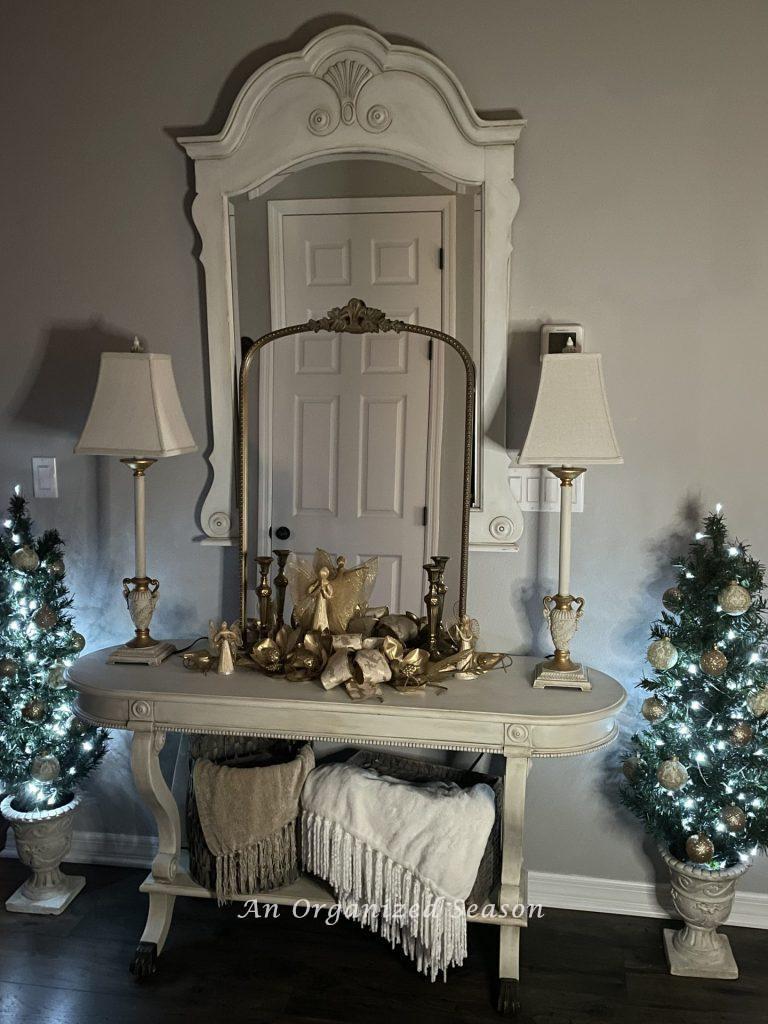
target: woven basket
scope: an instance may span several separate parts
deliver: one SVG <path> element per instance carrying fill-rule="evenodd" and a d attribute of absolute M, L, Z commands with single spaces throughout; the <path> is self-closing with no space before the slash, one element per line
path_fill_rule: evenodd
<path fill-rule="evenodd" d="M 501 876 L 503 803 L 503 782 L 501 778 L 468 770 L 454 768 L 393 753 L 373 750 L 361 750 L 350 758 L 349 763 L 360 767 L 369 768 L 405 781 L 418 782 L 436 780 L 456 783 L 462 788 L 468 788 L 479 783 L 485 783 L 493 789 L 496 803 L 496 816 L 471 893 L 466 901 L 467 905 L 475 904 L 480 907 L 487 903 L 495 903 Z"/>
<path fill-rule="evenodd" d="M 189 780 L 187 788 L 186 817 L 190 875 L 200 885 L 212 891 L 216 890 L 216 862 L 205 841 L 194 792 L 193 778 L 194 762 L 203 756 L 218 765 L 248 768 L 285 763 L 295 759 L 303 743 L 247 737 L 239 737 L 212 735 L 194 736 L 190 742 Z M 297 860 L 274 888 L 289 884 L 299 877 L 299 865 Z M 268 891 L 266 886 L 259 891 Z"/>

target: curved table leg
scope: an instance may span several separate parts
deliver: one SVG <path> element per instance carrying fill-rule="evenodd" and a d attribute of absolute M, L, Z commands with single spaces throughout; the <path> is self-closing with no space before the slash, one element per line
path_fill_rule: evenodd
<path fill-rule="evenodd" d="M 502 864 L 499 902 L 502 908 L 507 907 L 509 912 L 526 899 L 523 868 L 523 832 L 526 786 L 531 760 L 523 749 L 520 753 L 506 753 L 504 787 L 502 841 Z M 519 956 L 521 927 L 503 926 L 499 928 L 500 938 L 498 1011 L 507 1016 L 513 1016 L 520 1010 L 519 995 L 519 983 L 520 969 Z"/>
<path fill-rule="evenodd" d="M 132 744 L 131 763 L 136 788 L 154 816 L 158 831 L 158 851 L 152 863 L 153 880 L 160 883 L 173 881 L 177 872 L 181 842 L 181 831 L 178 807 L 160 769 L 159 754 L 165 744 L 165 731 L 134 731 Z M 136 978 L 145 978 L 155 973 L 157 958 L 162 951 L 171 922 L 175 899 L 175 895 L 152 891 L 149 895 L 149 907 L 147 921 L 130 968 Z"/>

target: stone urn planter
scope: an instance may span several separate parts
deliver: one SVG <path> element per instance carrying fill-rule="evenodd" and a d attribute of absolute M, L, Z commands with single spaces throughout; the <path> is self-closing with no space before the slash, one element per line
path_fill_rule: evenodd
<path fill-rule="evenodd" d="M 725 979 L 737 979 L 739 972 L 727 937 L 717 932 L 717 927 L 725 923 L 731 912 L 737 883 L 749 868 L 751 862 L 747 861 L 725 869 L 713 870 L 701 865 L 678 860 L 666 849 L 660 846 L 660 853 L 670 872 L 673 904 L 686 925 L 680 930 L 664 929 L 665 951 L 671 975 Z"/>
<path fill-rule="evenodd" d="M 20 861 L 32 870 L 32 874 L 5 903 L 6 909 L 13 912 L 56 915 L 62 913 L 84 886 L 85 877 L 64 875 L 60 869 L 60 864 L 71 848 L 74 815 L 81 798 L 75 794 L 67 804 L 50 810 L 18 811 L 13 806 L 14 796 L 7 796 L 0 805 L 0 810 L 14 831 L 17 851 Z"/>

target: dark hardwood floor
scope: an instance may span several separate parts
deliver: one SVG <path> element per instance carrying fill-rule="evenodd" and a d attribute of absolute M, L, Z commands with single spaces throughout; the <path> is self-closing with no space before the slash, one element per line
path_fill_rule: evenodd
<path fill-rule="evenodd" d="M 426 1024 L 443 1021 L 498 1024 L 501 1019 L 494 1010 L 497 930 L 480 924 L 470 928 L 470 956 L 463 967 L 452 972 L 447 983 L 426 981 L 382 940 L 345 921 L 331 927 L 318 920 L 298 920 L 284 907 L 279 920 L 238 920 L 239 907 L 218 908 L 213 901 L 178 899 L 170 935 L 155 978 L 138 984 L 127 970 L 145 920 L 146 900 L 136 889 L 145 872 L 119 868 L 69 866 L 67 870 L 87 875 L 87 887 L 62 917 L 46 918 L 0 912 L 0 1024 L 204 1024 L 268 1022 L 279 1024 L 372 1024 L 395 1021 L 399 1024 Z M 666 972 L 661 935 L 663 921 L 551 910 L 523 934 L 521 1013 L 516 1019 L 524 1024 L 581 1024 L 594 1021 L 627 1024 L 765 1024 L 768 1020 L 768 933 L 749 929 L 727 929 L 742 975 L 736 982 L 671 978 Z M 26 874 L 18 861 L 0 861 L 0 896 L 4 901 Z"/>

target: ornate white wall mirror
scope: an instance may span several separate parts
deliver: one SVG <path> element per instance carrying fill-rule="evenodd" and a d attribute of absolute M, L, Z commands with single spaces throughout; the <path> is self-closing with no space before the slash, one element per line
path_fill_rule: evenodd
<path fill-rule="evenodd" d="M 219 135 L 178 140 L 195 163 L 196 197 L 191 211 L 202 242 L 200 257 L 205 273 L 212 429 L 211 482 L 201 510 L 202 543 L 236 544 L 236 381 L 243 335 L 253 338 L 272 329 L 320 315 L 356 295 L 395 318 L 418 322 L 456 335 L 472 352 L 478 369 L 477 432 L 470 547 L 510 550 L 522 532 L 522 514 L 509 488 L 509 463 L 504 436 L 511 229 L 519 199 L 513 180 L 515 146 L 524 121 L 480 119 L 453 73 L 427 51 L 392 45 L 371 29 L 344 27 L 321 33 L 299 53 L 278 58 L 258 70 L 242 88 Z M 432 555 L 451 529 L 446 511 L 460 491 L 461 429 L 459 372 L 440 350 L 426 368 L 407 367 L 406 346 L 394 340 L 378 346 L 363 340 L 358 363 L 361 408 L 370 410 L 365 423 L 378 422 L 371 451 L 388 460 L 393 477 L 409 475 L 403 459 L 423 460 L 424 552 Z M 295 383 L 299 374 L 316 389 L 300 404 L 308 439 L 332 439 L 338 411 L 322 390 L 324 374 L 347 374 L 333 339 L 304 353 L 299 338 L 288 362 L 276 362 L 273 351 L 262 352 L 258 380 L 258 501 L 259 547 L 268 550 L 267 528 L 283 526 L 279 502 L 288 500 L 285 515 L 296 513 L 295 485 L 289 501 L 280 482 L 299 473 L 303 454 L 284 442 L 297 413 Z M 400 432 L 404 398 L 426 431 L 423 452 Z M 327 483 L 331 469 L 322 445 L 313 456 L 310 443 L 304 454 Z M 407 393 L 399 386 L 407 372 Z M 323 501 L 313 501 L 322 516 Z"/>

